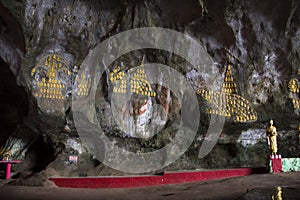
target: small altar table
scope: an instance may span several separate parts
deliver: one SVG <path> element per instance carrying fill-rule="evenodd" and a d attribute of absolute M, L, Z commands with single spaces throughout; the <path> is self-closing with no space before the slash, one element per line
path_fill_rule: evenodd
<path fill-rule="evenodd" d="M 11 170 L 11 166 L 12 164 L 16 164 L 22 162 L 21 160 L 0 160 L 0 164 L 6 164 L 6 179 L 10 179 Z"/>

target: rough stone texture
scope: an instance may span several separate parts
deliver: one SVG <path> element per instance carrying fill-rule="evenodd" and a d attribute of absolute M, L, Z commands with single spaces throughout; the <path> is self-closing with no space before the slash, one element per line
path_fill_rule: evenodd
<path fill-rule="evenodd" d="M 64 1 L 54 0 L 48 1 L 26 0 L 19 1 L 1 0 L 1 33 L 0 38 L 1 58 L 0 93 L 1 97 L 0 104 L 1 135 L 0 144 L 4 145 L 9 137 L 21 139 L 16 145 L 24 147 L 17 155 L 25 161 L 16 169 L 21 176 L 46 169 L 49 176 L 124 175 L 124 173 L 106 167 L 94 157 L 80 141 L 73 121 L 71 103 L 72 81 L 66 83 L 67 90 L 63 101 L 53 100 L 51 105 L 61 105 L 59 109 L 45 108 L 32 93 L 33 81 L 32 70 L 43 56 L 54 53 L 65 58 L 72 76 L 76 76 L 76 69 L 95 46 L 112 35 L 135 28 L 149 26 L 168 28 L 187 34 L 201 42 L 217 65 L 220 75 L 225 72 L 228 54 L 232 54 L 236 57 L 232 61 L 232 75 L 237 85 L 238 93 L 249 101 L 258 114 L 258 120 L 253 123 L 236 123 L 227 118 L 220 138 L 211 153 L 203 159 L 198 159 L 198 152 L 208 128 L 210 116 L 205 112 L 205 101 L 199 97 L 200 117 L 200 124 L 197 136 L 187 152 L 164 170 L 206 169 L 251 166 L 256 167 L 265 167 L 268 153 L 264 131 L 267 120 L 273 118 L 278 131 L 279 152 L 284 157 L 299 157 L 298 127 L 299 119 L 298 111 L 293 108 L 286 83 L 292 78 L 299 78 L 300 21 L 299 2 L 295 0 L 281 1 L 261 1 L 229 0 L 225 1 L 213 0 L 192 0 L 184 1 L 164 0 L 131 1 L 121 0 L 83 1 Z M 101 81 L 103 87 L 98 89 L 96 96 L 104 95 L 106 99 L 96 99 L 96 113 L 90 113 L 90 118 L 96 117 L 105 132 L 116 145 L 135 152 L 147 152 L 160 149 L 172 139 L 180 111 L 180 100 L 167 88 L 156 85 L 157 91 L 161 94 L 157 99 L 168 112 L 168 120 L 165 119 L 165 113 L 154 115 L 157 124 L 166 124 L 161 133 L 150 138 L 141 138 L 131 137 L 118 126 L 111 111 L 109 91 L 110 83 L 104 75 Z M 122 65 L 124 69 L 141 64 L 142 57 L 145 53 L 145 63 L 157 62 L 170 66 L 184 75 L 193 70 L 192 66 L 181 57 L 159 50 L 147 49 L 129 53 L 119 58 L 113 65 Z M 142 133 L 146 126 L 140 126 L 150 119 L 146 118 L 129 121 L 127 128 L 134 126 Z M 78 163 L 69 163 L 69 155 L 78 155 Z M 137 102 L 132 104 L 137 106 L 146 99 L 134 97 Z M 220 89 L 218 84 L 212 84 L 211 88 Z M 152 107 L 151 102 L 147 106 Z"/>

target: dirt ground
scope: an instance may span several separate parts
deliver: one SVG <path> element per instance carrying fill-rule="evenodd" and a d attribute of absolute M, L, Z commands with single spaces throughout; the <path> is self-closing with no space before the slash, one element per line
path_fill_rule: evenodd
<path fill-rule="evenodd" d="M 83 189 L 61 188 L 48 184 L 48 186 L 40 187 L 17 186 L 5 185 L 0 188 L 0 199 L 12 199 L 44 200 L 64 200 L 68 199 L 72 200 L 83 199 L 87 200 L 91 199 L 104 200 L 114 200 L 118 199 L 123 200 L 133 200 L 137 199 L 146 200 L 190 200 L 194 199 L 201 200 L 223 200 L 244 199 L 248 200 L 267 199 L 272 199 L 272 195 L 276 191 L 275 188 L 279 186 L 282 187 L 282 199 L 300 199 L 300 172 L 290 172 L 288 173 L 262 174 L 257 174 L 248 176 L 222 179 L 181 184 L 145 187 L 133 188 L 111 189 Z"/>

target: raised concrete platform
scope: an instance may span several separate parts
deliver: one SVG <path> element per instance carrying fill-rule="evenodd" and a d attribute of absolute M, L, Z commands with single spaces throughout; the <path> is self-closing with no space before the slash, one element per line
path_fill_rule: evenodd
<path fill-rule="evenodd" d="M 158 186 L 131 188 L 96 188 L 69 188 L 55 187 L 50 181 L 42 187 L 30 187 L 22 185 L 23 186 L 15 186 L 8 184 L 0 188 L 1 199 L 20 200 L 97 200 L 141 200 L 214 200 L 244 200 L 272 199 L 272 197 L 278 187 L 282 187 L 282 195 L 284 200 L 288 199 L 296 194 L 296 198 L 290 198 L 293 199 L 299 199 L 300 172 L 288 172 L 284 173 L 273 173 L 255 174 L 247 176 L 201 181 L 191 183 L 162 185 Z M 267 196 L 264 195 L 267 188 Z M 14 185 L 19 181 L 16 179 Z M 10 181 L 14 181 L 12 178 Z"/>
<path fill-rule="evenodd" d="M 167 172 L 162 175 L 133 176 L 121 177 L 113 177 L 115 176 L 107 177 L 64 177 L 50 178 L 50 180 L 60 187 L 73 188 L 122 188 L 137 187 L 158 185 L 171 184 L 175 184 L 193 182 L 223 178 L 231 177 L 246 176 L 252 174 L 254 174 L 256 170 L 252 168 L 239 168 L 235 169 L 214 170 L 206 171 L 194 171 L 172 172 Z"/>
<path fill-rule="evenodd" d="M 270 156 L 270 160 L 269 165 L 271 174 L 273 171 L 274 173 L 279 172 L 295 172 L 300 171 L 300 158 L 281 158 L 281 155 L 277 155 L 279 156 Z"/>

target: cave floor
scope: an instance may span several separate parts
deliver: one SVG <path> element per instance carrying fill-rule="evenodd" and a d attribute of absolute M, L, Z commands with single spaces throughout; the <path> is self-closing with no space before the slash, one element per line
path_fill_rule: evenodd
<path fill-rule="evenodd" d="M 203 199 L 207 200 L 218 199 L 222 200 L 226 199 L 230 200 L 235 199 L 257 200 L 258 199 L 272 199 L 272 195 L 275 195 L 273 199 L 280 199 L 276 197 L 276 187 L 280 186 L 282 189 L 281 195 L 283 200 L 292 199 L 300 199 L 300 172 L 290 172 L 286 173 L 262 174 L 256 174 L 242 177 L 228 178 L 190 183 L 171 185 L 132 188 L 110 189 L 85 189 L 63 188 L 59 188 L 48 183 L 47 186 L 41 187 L 15 186 L 7 185 L 0 187 L 0 195 L 1 199 L 28 199 L 32 200 L 53 199 L 57 200 L 70 199 L 74 200 L 79 199 L 84 199 L 88 200 L 93 199 L 101 200 L 106 199 L 112 200 L 117 199 L 141 199 L 145 200 L 150 199 L 162 199 L 166 200 L 170 199 L 174 200 L 191 199 Z"/>

